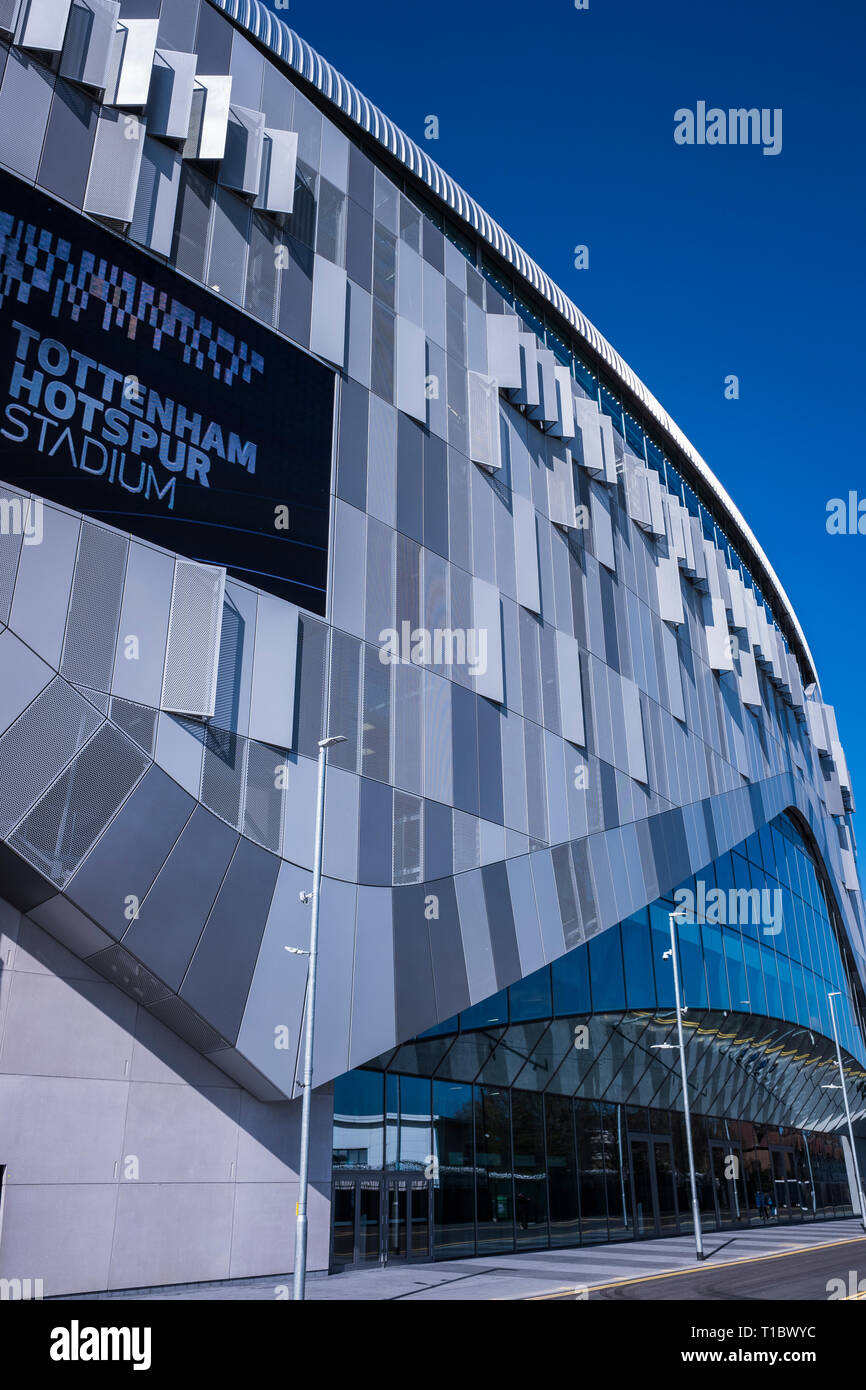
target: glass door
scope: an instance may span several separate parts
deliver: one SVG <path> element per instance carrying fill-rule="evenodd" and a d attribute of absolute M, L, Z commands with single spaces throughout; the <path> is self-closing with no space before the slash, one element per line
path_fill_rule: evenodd
<path fill-rule="evenodd" d="M 630 1165 L 636 1238 L 678 1234 L 679 1229 L 678 1212 L 672 1142 L 669 1138 L 656 1135 L 631 1135 L 629 1139 Z"/>
<path fill-rule="evenodd" d="M 383 1256 L 382 1244 L 383 1238 L 382 1226 L 383 1198 L 381 1177 L 341 1177 L 334 1180 L 332 1191 L 332 1250 L 331 1267 L 333 1271 L 382 1263 Z"/>

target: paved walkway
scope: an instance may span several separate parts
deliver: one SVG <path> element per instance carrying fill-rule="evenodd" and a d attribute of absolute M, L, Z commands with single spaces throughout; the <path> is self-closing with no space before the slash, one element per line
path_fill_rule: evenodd
<path fill-rule="evenodd" d="M 307 1298 L 311 1301 L 376 1301 L 519 1300 L 572 1291 L 630 1278 L 642 1278 L 697 1267 L 693 1237 L 683 1236 L 653 1241 L 481 1257 L 418 1265 L 395 1264 L 389 1267 L 308 1279 Z M 864 1236 L 858 1218 L 802 1225 L 770 1227 L 706 1234 L 703 1245 L 710 1265 L 715 1266 L 846 1241 Z M 195 1286 L 145 1293 L 133 1291 L 95 1297 L 118 1299 L 269 1301 L 291 1295 L 291 1276 L 217 1285 Z"/>

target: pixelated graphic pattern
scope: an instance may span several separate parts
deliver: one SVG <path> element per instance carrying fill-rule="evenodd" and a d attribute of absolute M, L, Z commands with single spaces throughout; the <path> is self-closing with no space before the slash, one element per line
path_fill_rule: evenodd
<path fill-rule="evenodd" d="M 230 387 L 238 376 L 249 384 L 253 372 L 264 374 L 264 357 L 204 316 L 199 316 L 178 300 L 105 259 L 83 250 L 77 260 L 71 243 L 6 212 L 0 211 L 0 310 L 8 298 L 26 306 L 35 292 L 51 296 L 51 316 L 60 320 L 65 313 L 77 324 L 83 314 L 100 315 L 103 331 L 123 330 L 131 341 L 137 341 L 142 331 L 151 333 L 153 351 L 163 351 L 165 339 L 181 348 L 183 363 L 211 373 L 214 379 Z"/>

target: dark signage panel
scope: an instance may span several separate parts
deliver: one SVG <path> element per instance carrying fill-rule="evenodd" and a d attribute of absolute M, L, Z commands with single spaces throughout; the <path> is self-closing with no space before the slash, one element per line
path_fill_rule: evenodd
<path fill-rule="evenodd" d="M 0 173 L 0 478 L 191 558 L 225 566 L 232 575 L 323 614 L 327 573 L 328 517 L 335 375 L 325 366 L 162 264 L 10 176 Z"/>

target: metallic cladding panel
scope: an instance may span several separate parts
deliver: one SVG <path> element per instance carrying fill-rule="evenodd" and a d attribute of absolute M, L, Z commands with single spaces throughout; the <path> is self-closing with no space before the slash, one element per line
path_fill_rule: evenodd
<path fill-rule="evenodd" d="M 130 232 L 131 239 L 161 255 L 169 256 L 173 245 L 175 222 L 181 183 L 182 161 L 177 153 L 147 136 L 145 142 Z"/>
<path fill-rule="evenodd" d="M 43 52 L 60 53 L 63 46 L 72 0 L 28 0 L 20 14 L 16 42 L 22 46 Z"/>
<path fill-rule="evenodd" d="M 147 114 L 148 133 L 152 136 L 175 141 L 185 141 L 189 133 L 197 63 L 197 54 L 176 52 L 165 49 L 156 49 L 152 72 Z"/>
<path fill-rule="evenodd" d="M 157 21 L 152 19 L 130 19 L 122 17 L 118 31 L 111 73 L 105 98 L 110 104 L 131 109 L 143 108 L 148 100 L 156 47 L 158 27 Z"/>
<path fill-rule="evenodd" d="M 311 351 L 340 367 L 345 363 L 346 341 L 347 279 L 345 270 L 317 255 L 314 268 L 310 346 Z"/>
<path fill-rule="evenodd" d="M 120 12 L 119 0 L 73 0 L 60 63 L 60 75 L 96 90 L 103 90 L 106 86 L 113 53 L 117 23 Z"/>
<path fill-rule="evenodd" d="M 61 668 L 62 675 L 69 681 L 105 692 L 110 691 L 129 542 L 125 536 L 85 520 L 82 524 L 75 570 L 70 598 Z"/>
<path fill-rule="evenodd" d="M 194 808 L 195 802 L 159 768 L 152 766 L 65 888 L 66 896 L 118 941 L 122 938 L 171 851 Z"/>
<path fill-rule="evenodd" d="M 220 636 L 226 575 L 224 570 L 177 558 L 175 565 L 161 705 L 166 711 L 208 718 L 214 715 L 220 648 Z"/>
<path fill-rule="evenodd" d="M 279 859 L 264 850 L 241 839 L 207 921 L 180 990 L 180 996 L 233 1043 L 237 1037 L 277 878 Z"/>
<path fill-rule="evenodd" d="M 160 977 L 173 991 L 177 991 L 184 976 L 239 839 L 237 834 L 199 805 L 194 811 L 141 905 L 138 916 L 128 927 L 124 940 L 127 949 Z"/>
<path fill-rule="evenodd" d="M 136 194 L 144 144 L 145 127 L 137 118 L 103 107 L 100 112 L 85 202 L 85 210 L 93 215 L 124 223 L 131 223 L 134 214 Z"/>

